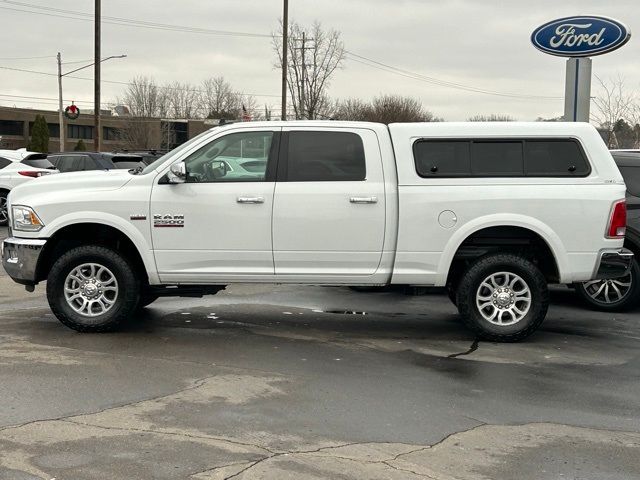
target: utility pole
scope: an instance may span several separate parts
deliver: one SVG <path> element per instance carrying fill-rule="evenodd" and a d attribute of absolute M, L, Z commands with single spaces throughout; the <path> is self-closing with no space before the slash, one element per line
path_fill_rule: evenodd
<path fill-rule="evenodd" d="M 64 153 L 65 149 L 65 133 L 64 116 L 63 107 L 62 84 L 62 69 L 61 54 L 59 51 L 57 54 L 58 77 L 59 103 L 59 151 Z"/>
<path fill-rule="evenodd" d="M 301 40 L 302 44 L 301 56 L 302 64 L 301 79 L 300 102 L 300 106 L 299 110 L 301 119 L 305 119 L 305 84 L 306 80 L 305 77 L 306 71 L 305 54 L 306 32 L 303 31 Z"/>
<path fill-rule="evenodd" d="M 101 149 L 100 112 L 101 105 L 100 94 L 101 53 L 101 0 L 95 0 L 95 27 L 94 50 L 94 148 L 98 153 Z"/>
<path fill-rule="evenodd" d="M 282 69 L 282 81 L 281 94 L 282 98 L 281 109 L 281 120 L 287 120 L 287 74 L 288 64 L 287 60 L 288 46 L 288 0 L 283 0 L 283 36 Z"/>

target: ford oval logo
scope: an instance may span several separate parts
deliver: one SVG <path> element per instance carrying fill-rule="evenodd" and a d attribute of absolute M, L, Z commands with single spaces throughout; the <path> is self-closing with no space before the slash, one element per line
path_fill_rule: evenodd
<path fill-rule="evenodd" d="M 535 47 L 546 53 L 559 56 L 572 57 L 582 57 L 598 55 L 614 50 L 622 46 L 629 40 L 631 33 L 627 27 L 618 21 L 609 18 L 598 16 L 576 16 L 554 20 L 539 27 L 532 33 L 531 40 Z"/>

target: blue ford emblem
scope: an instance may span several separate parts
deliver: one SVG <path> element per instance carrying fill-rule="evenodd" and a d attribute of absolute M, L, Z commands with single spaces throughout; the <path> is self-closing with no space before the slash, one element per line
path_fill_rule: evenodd
<path fill-rule="evenodd" d="M 598 55 L 614 50 L 622 46 L 629 40 L 631 33 L 627 27 L 618 21 L 609 18 L 597 16 L 576 16 L 554 20 L 539 27 L 532 33 L 531 40 L 535 47 L 546 53 L 559 56 L 572 57 L 582 57 Z"/>

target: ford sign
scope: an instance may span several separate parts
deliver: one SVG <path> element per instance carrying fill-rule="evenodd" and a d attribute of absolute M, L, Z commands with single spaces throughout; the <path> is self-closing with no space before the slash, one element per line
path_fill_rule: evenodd
<path fill-rule="evenodd" d="M 621 47 L 629 40 L 631 33 L 627 27 L 618 21 L 609 18 L 597 16 L 576 16 L 554 20 L 539 27 L 532 33 L 531 40 L 535 47 L 548 54 L 567 57 L 587 57 L 606 53 Z"/>

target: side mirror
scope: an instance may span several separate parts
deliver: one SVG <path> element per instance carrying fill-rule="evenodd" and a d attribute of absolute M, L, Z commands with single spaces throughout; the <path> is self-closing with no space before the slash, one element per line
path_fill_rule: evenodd
<path fill-rule="evenodd" d="M 185 183 L 187 176 L 186 166 L 184 162 L 181 162 L 171 165 L 170 170 L 167 176 L 168 183 L 176 184 Z"/>

